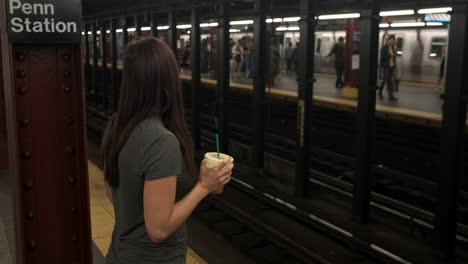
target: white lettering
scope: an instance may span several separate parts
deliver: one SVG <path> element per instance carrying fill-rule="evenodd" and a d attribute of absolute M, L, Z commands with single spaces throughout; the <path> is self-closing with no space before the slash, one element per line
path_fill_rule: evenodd
<path fill-rule="evenodd" d="M 39 14 L 43 15 L 44 13 L 44 6 L 41 4 L 33 4 L 34 14 Z"/>
<path fill-rule="evenodd" d="M 52 18 L 50 21 L 50 26 L 51 32 L 55 32 L 55 20 Z"/>
<path fill-rule="evenodd" d="M 26 30 L 25 28 L 26 32 L 31 32 L 31 27 L 30 29 L 31 20 L 30 22 L 29 18 L 27 18 L 24 20 L 24 24 L 26 28 Z"/>
<path fill-rule="evenodd" d="M 52 4 L 45 4 L 44 7 L 45 11 L 45 15 L 46 14 L 54 15 L 55 14 L 54 5 Z"/>
<path fill-rule="evenodd" d="M 56 31 L 60 33 L 62 33 L 66 31 L 67 31 L 67 25 L 63 22 L 59 22 L 57 23 L 56 24 Z"/>
<path fill-rule="evenodd" d="M 10 14 L 14 14 L 15 10 L 15 9 L 19 9 L 21 6 L 21 1 L 17 0 L 10 0 L 9 3 L 10 10 Z"/>
<path fill-rule="evenodd" d="M 18 32 L 22 32 L 24 29 L 23 25 L 22 24 L 22 19 L 20 18 L 13 18 L 12 20 L 11 18 L 12 31 L 18 33 Z"/>
<path fill-rule="evenodd" d="M 43 24 L 38 21 L 35 21 L 33 24 L 33 32 L 35 32 L 42 33 L 43 31 Z"/>
<path fill-rule="evenodd" d="M 51 32 L 50 27 L 49 28 L 50 24 L 50 23 L 48 19 L 46 18 L 44 21 L 45 31 L 47 32 Z"/>
<path fill-rule="evenodd" d="M 24 3 L 22 6 L 22 8 L 21 8 L 23 13 L 26 14 L 31 14 L 32 12 L 32 5 L 28 3 Z"/>
<path fill-rule="evenodd" d="M 74 22 L 67 22 L 67 32 L 77 32 L 77 24 Z"/>

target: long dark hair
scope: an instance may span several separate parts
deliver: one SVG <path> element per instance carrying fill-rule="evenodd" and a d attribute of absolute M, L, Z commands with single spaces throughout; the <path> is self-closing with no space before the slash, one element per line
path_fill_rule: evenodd
<path fill-rule="evenodd" d="M 123 75 L 118 108 L 111 120 L 107 130 L 107 134 L 102 145 L 102 152 L 104 159 L 105 180 L 111 186 L 118 186 L 119 182 L 118 165 L 119 154 L 134 129 L 144 120 L 148 118 L 159 118 L 167 129 L 171 131 L 177 138 L 187 167 L 192 177 L 197 178 L 197 169 L 195 165 L 193 144 L 185 121 L 183 105 L 182 93 L 179 81 L 179 71 L 176 60 L 172 51 L 163 41 L 153 38 L 146 38 L 129 43 L 125 50 L 124 59 Z"/>

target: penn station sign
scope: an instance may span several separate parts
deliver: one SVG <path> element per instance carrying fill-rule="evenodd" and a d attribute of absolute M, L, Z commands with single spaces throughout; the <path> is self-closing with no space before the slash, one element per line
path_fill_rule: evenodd
<path fill-rule="evenodd" d="M 60 43 L 81 42 L 81 0 L 6 0 L 7 4 L 8 34 L 10 43 Z"/>

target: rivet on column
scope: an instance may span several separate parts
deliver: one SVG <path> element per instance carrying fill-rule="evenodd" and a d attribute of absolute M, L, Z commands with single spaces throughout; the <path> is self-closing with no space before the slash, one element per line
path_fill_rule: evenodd
<path fill-rule="evenodd" d="M 31 220 L 33 219 L 33 211 L 31 210 L 27 210 L 26 215 L 26 219 Z"/>
<path fill-rule="evenodd" d="M 35 249 L 36 248 L 36 244 L 35 240 L 30 240 L 28 243 L 28 248 L 31 249 Z"/>
<path fill-rule="evenodd" d="M 33 183 L 31 179 L 28 179 L 24 185 L 25 189 L 27 190 L 31 190 L 33 186 Z"/>
<path fill-rule="evenodd" d="M 27 151 L 26 151 L 22 153 L 23 158 L 25 159 L 29 159 L 31 156 L 32 155 L 31 152 Z"/>
<path fill-rule="evenodd" d="M 23 52 L 17 52 L 16 55 L 16 60 L 19 61 L 23 61 L 25 60 L 25 56 Z"/>
<path fill-rule="evenodd" d="M 22 87 L 21 88 L 17 88 L 16 90 L 18 94 L 22 95 L 26 93 L 26 88 Z"/>
<path fill-rule="evenodd" d="M 29 125 L 29 120 L 25 119 L 20 121 L 22 127 L 28 127 Z"/>
<path fill-rule="evenodd" d="M 70 86 L 66 85 L 64 86 L 64 90 L 67 94 L 71 93 L 72 90 Z"/>
<path fill-rule="evenodd" d="M 70 183 L 73 184 L 76 182 L 76 178 L 72 176 L 69 176 L 68 178 Z"/>
<path fill-rule="evenodd" d="M 68 146 L 65 148 L 65 152 L 70 155 L 73 155 L 74 154 L 74 150 L 72 146 Z"/>
<path fill-rule="evenodd" d="M 18 79 L 22 79 L 26 76 L 26 72 L 24 70 L 20 69 L 19 69 L 17 70 L 16 71 L 16 76 Z"/>

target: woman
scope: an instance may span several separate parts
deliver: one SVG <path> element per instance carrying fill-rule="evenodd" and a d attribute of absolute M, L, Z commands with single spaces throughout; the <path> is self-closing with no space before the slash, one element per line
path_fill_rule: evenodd
<path fill-rule="evenodd" d="M 202 161 L 198 178 L 191 139 L 184 119 L 182 94 L 179 85 L 179 74 L 175 57 L 168 46 L 162 41 L 152 38 L 131 42 L 125 50 L 123 76 L 119 106 L 109 125 L 102 146 L 103 152 L 106 184 L 111 188 L 111 197 L 113 202 L 116 220 L 111 243 L 106 259 L 106 263 L 161 263 L 174 264 L 185 263 L 186 255 L 186 228 L 184 223 L 201 200 L 213 191 L 229 182 L 233 166 L 224 169 L 225 162 L 212 169 L 207 169 Z M 193 188 L 191 179 L 198 180 Z"/>

